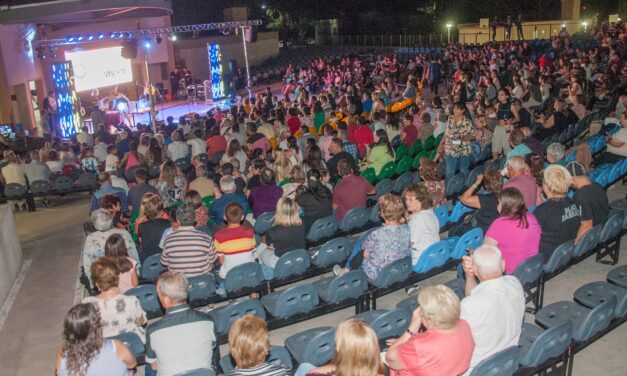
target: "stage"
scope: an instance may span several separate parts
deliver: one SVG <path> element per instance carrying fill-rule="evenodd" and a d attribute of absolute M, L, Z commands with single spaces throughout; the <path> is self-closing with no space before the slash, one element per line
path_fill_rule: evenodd
<path fill-rule="evenodd" d="M 223 111 L 230 109 L 232 104 L 238 104 L 237 102 L 233 103 L 227 99 L 216 101 L 211 100 L 207 101 L 201 100 L 194 101 L 188 100 L 177 100 L 160 104 L 155 107 L 157 121 L 161 121 L 166 122 L 166 120 L 169 116 L 173 117 L 175 122 L 178 123 L 178 119 L 182 116 L 186 116 L 193 113 L 197 113 L 202 116 L 205 116 L 207 111 L 218 108 Z M 131 113 L 131 119 L 133 119 L 135 124 L 141 123 L 146 124 L 150 123 L 150 114 L 148 110 L 140 113 Z"/>

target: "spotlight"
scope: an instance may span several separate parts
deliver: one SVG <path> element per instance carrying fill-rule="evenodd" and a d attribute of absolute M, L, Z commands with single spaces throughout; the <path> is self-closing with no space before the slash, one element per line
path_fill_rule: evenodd
<path fill-rule="evenodd" d="M 100 33 L 97 35 L 97 39 L 101 40 L 105 37 L 104 33 Z"/>
<path fill-rule="evenodd" d="M 117 38 L 118 34 L 116 32 L 113 32 L 109 33 L 109 38 L 111 38 L 112 39 Z"/>
<path fill-rule="evenodd" d="M 70 42 L 74 42 L 76 39 L 76 37 L 71 35 L 70 35 L 66 37 L 67 41 Z"/>
<path fill-rule="evenodd" d="M 152 44 L 152 42 L 150 38 L 145 38 L 143 42 L 143 44 L 144 48 L 149 49 L 151 48 Z"/>
<path fill-rule="evenodd" d="M 174 42 L 178 39 L 177 38 L 176 34 L 172 34 L 170 37 L 170 39 L 173 43 Z"/>
<path fill-rule="evenodd" d="M 125 112 L 127 108 L 127 104 L 123 102 L 119 102 L 117 106 L 117 110 L 121 112 Z"/>
<path fill-rule="evenodd" d="M 161 44 L 162 40 L 162 39 L 161 35 L 157 35 L 157 38 L 156 36 L 155 40 L 157 44 Z"/>
<path fill-rule="evenodd" d="M 84 37 L 85 36 L 80 35 L 78 36 L 77 37 L 77 41 L 79 41 L 79 42 L 83 41 Z"/>
<path fill-rule="evenodd" d="M 88 34 L 87 36 L 87 40 L 89 41 L 93 41 L 94 39 L 94 35 L 92 34 Z"/>

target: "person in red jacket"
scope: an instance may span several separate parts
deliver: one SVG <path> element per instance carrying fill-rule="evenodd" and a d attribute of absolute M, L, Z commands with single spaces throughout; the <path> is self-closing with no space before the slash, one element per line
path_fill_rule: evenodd
<path fill-rule="evenodd" d="M 366 146 L 374 143 L 374 138 L 372 129 L 367 125 L 367 121 L 363 118 L 360 117 L 359 122 L 353 134 L 353 139 L 349 141 L 354 142 L 357 146 L 359 150 L 360 155 L 365 154 Z"/>

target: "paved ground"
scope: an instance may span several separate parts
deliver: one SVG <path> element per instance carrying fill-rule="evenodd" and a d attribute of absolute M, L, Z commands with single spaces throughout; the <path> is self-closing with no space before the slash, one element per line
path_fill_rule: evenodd
<path fill-rule="evenodd" d="M 0 374 L 5 375 L 27 376 L 50 373 L 54 365 L 54 357 L 59 345 L 63 318 L 75 300 L 76 283 L 80 253 L 83 237 L 81 223 L 87 220 L 88 196 L 84 194 L 55 199 L 52 208 L 40 210 L 34 213 L 19 213 L 15 216 L 26 263 L 30 264 L 16 298 L 5 317 L 1 313 L 8 311 L 6 305 L 0 312 L 0 326 L 4 318 L 4 324 L 0 329 Z M 627 347 L 627 325 L 622 325 L 577 355 L 575 359 L 574 375 L 597 374 L 607 376 L 627 376 L 627 359 L 624 352 Z M 579 286 L 592 281 L 604 280 L 610 266 L 595 263 L 592 257 L 549 281 L 546 286 L 546 303 L 567 299 L 571 300 L 574 292 Z M 286 337 L 297 332 L 317 326 L 334 325 L 354 314 L 353 309 L 347 309 L 270 332 L 272 344 L 280 345 Z M 379 308 L 393 308 L 397 302 L 406 297 L 405 292 L 398 292 L 379 299 Z M 438 284 L 454 278 L 454 272 L 448 272 L 424 281 L 424 285 Z M 608 192 L 612 199 L 624 197 L 627 188 L 615 187 Z M 627 241 L 623 241 L 620 264 L 627 263 L 626 248 Z M 533 322 L 533 316 L 527 315 L 527 321 Z M 229 351 L 223 346 L 221 350 L 223 354 Z"/>

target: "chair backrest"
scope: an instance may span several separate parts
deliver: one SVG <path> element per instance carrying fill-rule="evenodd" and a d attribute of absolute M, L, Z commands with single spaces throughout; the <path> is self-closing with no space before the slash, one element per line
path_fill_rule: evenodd
<path fill-rule="evenodd" d="M 304 249 L 296 249 L 286 253 L 279 258 L 275 266 L 273 279 L 279 279 L 286 278 L 290 276 L 302 273 L 310 267 L 310 260 L 309 253 Z"/>
<path fill-rule="evenodd" d="M 583 235 L 581 239 L 578 244 L 576 244 L 573 250 L 573 257 L 579 257 L 594 249 L 598 243 L 600 239 L 600 235 L 603 228 L 601 224 L 595 226 Z"/>
<path fill-rule="evenodd" d="M 369 211 L 369 222 L 373 223 L 374 224 L 379 224 L 382 222 L 382 218 L 380 217 L 379 210 L 380 206 L 378 202 L 376 204 L 368 209 Z"/>
<path fill-rule="evenodd" d="M 561 268 L 569 263 L 573 256 L 574 240 L 570 240 L 566 242 L 559 245 L 553 252 L 543 267 L 543 272 L 553 272 Z"/>
<path fill-rule="evenodd" d="M 63 176 L 58 176 L 54 179 L 53 186 L 56 191 L 60 193 L 65 193 L 69 192 L 73 189 L 74 183 L 73 185 L 73 181 L 70 177 L 61 175 Z"/>
<path fill-rule="evenodd" d="M 412 269 L 411 261 L 411 257 L 406 257 L 394 261 L 387 265 L 380 271 L 378 276 L 374 281 L 370 281 L 371 284 L 377 287 L 387 287 L 395 283 L 403 281 L 407 279 L 411 273 Z"/>
<path fill-rule="evenodd" d="M 544 331 L 536 337 L 531 338 L 525 335 L 525 329 L 527 324 L 523 324 L 521 337 L 521 341 L 524 339 L 533 340 L 526 352 L 520 353 L 519 364 L 523 366 L 532 367 L 540 365 L 550 358 L 556 357 L 565 352 L 571 341 L 573 326 L 571 320 L 567 320 Z M 524 349 L 526 344 L 522 344 Z"/>
<path fill-rule="evenodd" d="M 413 173 L 409 171 L 405 171 L 407 172 L 402 173 L 394 182 L 392 190 L 395 193 L 401 193 L 408 185 L 412 183 L 413 179 Z"/>
<path fill-rule="evenodd" d="M 465 186 L 468 187 L 472 185 L 476 180 L 478 176 L 479 175 L 485 172 L 485 165 L 479 165 L 469 172 L 469 173 L 466 178 L 465 182 Z"/>
<path fill-rule="evenodd" d="M 470 374 L 470 376 L 512 376 L 519 366 L 518 359 L 518 347 L 512 346 L 495 354 L 490 356 L 479 363 Z"/>
<path fill-rule="evenodd" d="M 274 222 L 275 212 L 274 211 L 270 212 L 266 212 L 261 214 L 256 220 L 254 225 L 254 229 L 255 233 L 262 235 L 264 234 L 273 226 Z"/>
<path fill-rule="evenodd" d="M 216 376 L 215 372 L 213 370 L 206 368 L 197 368 L 199 369 L 195 369 L 176 374 L 175 376 Z"/>
<path fill-rule="evenodd" d="M 627 288 L 627 265 L 623 265 L 612 269 L 612 270 L 607 273 L 607 280 L 611 283 L 624 288 Z"/>
<path fill-rule="evenodd" d="M 458 222 L 464 215 L 473 211 L 474 209 L 466 206 L 460 201 L 458 201 L 453 208 L 450 214 L 448 221 L 454 223 Z"/>
<path fill-rule="evenodd" d="M 304 313 L 309 311 L 319 304 L 319 298 L 312 284 L 303 284 L 302 285 L 294 286 L 280 292 L 275 292 L 280 295 L 278 296 L 274 310 L 271 314 L 275 317 L 282 318 L 292 316 L 299 313 Z"/>
<path fill-rule="evenodd" d="M 160 261 L 161 254 L 155 254 L 146 258 L 143 262 L 141 266 L 141 278 L 146 281 L 155 282 L 159 276 L 159 274 L 165 270 Z"/>
<path fill-rule="evenodd" d="M 30 187 L 31 193 L 36 196 L 40 196 L 47 195 L 50 191 L 52 188 L 52 186 L 49 181 L 42 180 L 39 180 L 29 183 Z"/>
<path fill-rule="evenodd" d="M 84 190 L 91 190 L 96 188 L 97 186 L 97 179 L 96 175 L 89 173 L 83 173 L 78 176 L 78 185 L 79 189 Z"/>
<path fill-rule="evenodd" d="M 340 230 L 347 232 L 364 227 L 368 222 L 370 213 L 367 208 L 360 207 L 356 207 L 348 211 L 342 219 L 339 225 Z"/>
<path fill-rule="evenodd" d="M 337 228 L 337 222 L 333 216 L 329 216 L 317 219 L 312 225 L 307 235 L 307 241 L 316 241 L 328 238 L 332 236 L 336 232 Z"/>
<path fill-rule="evenodd" d="M 137 357 L 141 355 L 145 352 L 145 345 L 137 334 L 133 332 L 127 332 L 109 338 L 116 339 L 124 343 L 134 356 Z"/>
<path fill-rule="evenodd" d="M 607 328 L 614 317 L 614 311 L 617 301 L 616 296 L 612 295 L 608 299 L 591 310 L 582 321 L 580 325 L 573 331 L 573 340 L 578 341 L 584 341 L 590 338 L 599 332 Z"/>
<path fill-rule="evenodd" d="M 524 287 L 532 284 L 538 281 L 543 270 L 543 256 L 539 254 L 528 258 L 516 267 L 512 275 L 516 277 Z"/>
<path fill-rule="evenodd" d="M 456 294 L 459 297 L 460 301 L 465 297 L 465 279 L 459 276 L 459 271 L 458 274 L 458 278 L 449 281 L 444 283 L 444 285 L 452 289 Z M 462 266 L 460 262 L 458 270 Z"/>
<path fill-rule="evenodd" d="M 203 164 L 208 165 L 209 161 L 208 155 L 206 153 L 202 153 L 198 155 L 198 156 L 200 160 Z"/>
<path fill-rule="evenodd" d="M 375 198 L 377 199 L 385 194 L 392 192 L 393 184 L 392 180 L 388 178 L 386 178 L 381 180 L 375 185 L 376 195 L 375 193 Z"/>
<path fill-rule="evenodd" d="M 434 209 L 434 213 L 438 219 L 440 228 L 443 228 L 448 222 L 449 218 L 449 214 L 448 210 L 449 210 L 448 206 L 444 205 L 437 207 Z"/>
<path fill-rule="evenodd" d="M 303 354 L 303 361 L 319 366 L 323 365 L 331 361 L 335 355 L 335 328 L 329 328 L 329 329 L 319 332 L 310 339 L 306 345 Z"/>
<path fill-rule="evenodd" d="M 609 217 L 603 226 L 602 230 L 600 234 L 600 241 L 606 243 L 617 237 L 622 230 L 622 227 L 624 214 L 622 211 L 616 213 Z"/>
<path fill-rule="evenodd" d="M 366 275 L 360 270 L 352 270 L 343 275 L 337 276 L 331 281 L 328 287 L 329 294 L 328 299 L 328 303 L 336 303 L 344 300 L 361 296 L 368 288 L 368 281 Z"/>
<path fill-rule="evenodd" d="M 466 253 L 466 249 L 473 249 L 473 250 L 481 245 L 483 241 L 483 230 L 477 227 L 470 230 L 461 236 L 459 240 L 451 251 L 450 258 L 459 259 Z"/>
<path fill-rule="evenodd" d="M 270 346 L 269 352 L 266 361 L 271 364 L 282 365 L 290 369 L 294 368 L 293 367 L 293 363 L 290 355 L 286 348 L 282 346 Z M 223 374 L 229 374 L 235 367 L 234 361 L 229 353 L 221 358 L 219 362 L 221 370 Z"/>
<path fill-rule="evenodd" d="M 447 240 L 443 240 L 435 243 L 425 249 L 420 256 L 418 261 L 413 267 L 413 271 L 417 273 L 427 272 L 433 268 L 441 266 L 445 264 L 449 256 L 450 250 L 450 246 Z"/>
<path fill-rule="evenodd" d="M 377 180 L 376 174 L 374 168 L 370 167 L 368 168 L 367 168 L 361 173 L 361 177 L 362 176 L 372 184 Z"/>
<path fill-rule="evenodd" d="M 614 312 L 614 317 L 621 317 L 627 313 L 627 289 L 624 288 L 605 281 L 600 281 L 587 284 L 577 289 L 574 294 L 574 298 L 576 302 L 589 308 L 593 308 L 604 302 L 611 296 L 615 296 L 617 300 Z"/>
<path fill-rule="evenodd" d="M 188 278 L 188 298 L 189 304 L 193 307 L 198 307 L 206 305 L 210 303 L 210 297 L 216 293 L 216 282 L 213 276 L 208 274 Z"/>
<path fill-rule="evenodd" d="M 397 308 L 383 313 L 374 319 L 370 324 L 376 334 L 379 341 L 391 338 L 400 337 L 407 329 L 411 322 L 412 316 L 407 309 Z"/>
<path fill-rule="evenodd" d="M 397 302 L 396 308 L 399 309 L 403 309 L 407 310 L 410 314 L 419 306 L 416 296 L 411 296 L 409 297 L 404 299 L 398 303 Z"/>
<path fill-rule="evenodd" d="M 455 174 L 450 180 L 446 182 L 445 193 L 447 197 L 457 196 L 459 194 L 463 191 L 466 175 L 462 173 Z"/>
<path fill-rule="evenodd" d="M 347 237 L 339 237 L 328 241 L 318 248 L 311 257 L 311 263 L 317 267 L 323 267 L 341 263 L 346 260 L 350 252 L 348 241 Z"/>
<path fill-rule="evenodd" d="M 236 293 L 245 289 L 259 287 L 265 280 L 259 263 L 255 262 L 249 262 L 237 266 L 229 270 L 224 281 L 224 286 L 227 293 Z"/>
<path fill-rule="evenodd" d="M 262 304 L 258 299 L 247 299 L 242 301 L 229 304 L 229 305 L 208 312 L 214 322 L 216 334 L 228 333 L 231 325 L 238 319 L 246 315 L 253 315 L 264 319 L 266 318 L 266 314 Z"/>
<path fill-rule="evenodd" d="M 384 165 L 379 174 L 378 178 L 379 180 L 388 179 L 393 176 L 395 169 L 395 163 L 393 162 L 388 162 L 388 163 Z"/>
<path fill-rule="evenodd" d="M 26 194 L 27 190 L 26 186 L 16 183 L 8 183 L 4 188 L 4 196 L 8 199 L 19 199 L 23 198 Z"/>
<path fill-rule="evenodd" d="M 137 297 L 143 310 L 145 311 L 148 318 L 151 319 L 163 315 L 163 309 L 160 304 L 157 294 L 156 286 L 153 284 L 148 284 L 146 285 L 140 285 L 130 289 L 125 292 L 125 295 L 133 296 Z"/>

